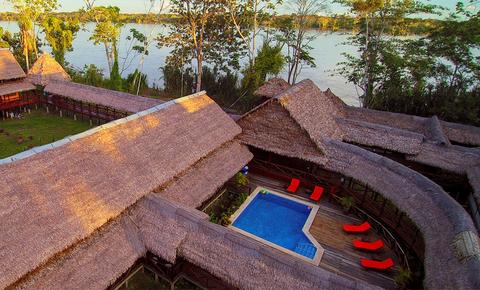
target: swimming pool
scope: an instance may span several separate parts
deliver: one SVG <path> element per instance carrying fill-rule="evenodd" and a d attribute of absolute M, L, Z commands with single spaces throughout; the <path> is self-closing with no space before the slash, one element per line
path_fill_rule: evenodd
<path fill-rule="evenodd" d="M 240 232 L 283 251 L 317 264 L 321 257 L 323 250 L 318 243 L 308 232 L 319 206 L 264 188 L 257 188 L 254 192 L 232 218 L 232 227 Z"/>

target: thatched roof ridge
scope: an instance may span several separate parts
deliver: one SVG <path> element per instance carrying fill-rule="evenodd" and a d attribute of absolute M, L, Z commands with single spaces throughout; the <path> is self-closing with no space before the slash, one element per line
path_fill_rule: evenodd
<path fill-rule="evenodd" d="M 475 202 L 480 205 L 480 166 L 476 166 L 478 167 L 471 168 L 468 170 L 467 175 L 469 182 L 472 187 L 473 191 L 473 202 Z M 474 213 L 472 218 L 473 218 L 477 225 L 480 225 L 480 212 L 476 212 L 478 213 Z"/>
<path fill-rule="evenodd" d="M 34 85 L 29 82 L 25 80 L 20 80 L 18 81 L 13 81 L 0 84 L 0 96 L 5 95 L 12 94 L 12 93 L 28 91 L 35 90 L 36 88 Z"/>
<path fill-rule="evenodd" d="M 425 123 L 426 127 L 425 134 L 427 138 L 427 140 L 436 144 L 446 146 L 450 146 L 451 144 L 444 132 L 441 124 L 437 116 L 434 116 L 428 119 L 427 119 Z"/>
<path fill-rule="evenodd" d="M 167 183 L 224 144 L 230 141 L 242 131 L 208 96 L 201 94 L 173 101 L 155 110 L 139 114 L 108 124 L 92 133 L 74 136 L 74 140 L 13 162 L 0 166 L 0 232 L 0 245 L 0 288 L 10 285 L 47 261 L 53 256 L 95 232 L 98 228 L 117 216 L 128 207 L 160 185 Z"/>
<path fill-rule="evenodd" d="M 331 98 L 327 96 L 310 80 L 304 80 L 276 97 L 275 98 L 290 114 L 293 119 L 307 132 L 312 140 L 316 143 L 320 150 L 323 150 L 323 143 L 326 138 L 342 140 L 342 134 L 341 129 L 336 122 L 336 117 L 342 117 L 344 107 L 340 106 L 338 102 L 334 102 Z"/>
<path fill-rule="evenodd" d="M 416 116 L 377 110 L 347 106 L 346 109 L 346 118 L 351 119 L 388 126 L 423 134 L 425 133 L 425 124 L 426 118 Z"/>
<path fill-rule="evenodd" d="M 337 119 L 338 124 L 340 125 L 344 133 L 344 141 L 351 142 L 364 145 L 377 147 L 399 152 L 409 154 L 415 154 L 419 153 L 423 142 L 424 136 L 421 134 L 401 129 L 394 128 L 383 125 L 348 119 Z"/>
<path fill-rule="evenodd" d="M 35 84 L 45 86 L 51 81 L 71 81 L 71 77 L 55 59 L 49 54 L 45 52 L 39 57 L 30 69 L 27 76 L 30 81 Z"/>
<path fill-rule="evenodd" d="M 324 163 L 326 160 L 322 152 L 317 146 L 309 137 L 307 132 L 292 118 L 287 110 L 277 102 L 273 101 L 268 101 L 258 108 L 254 114 L 248 114 L 242 117 L 237 123 L 242 127 L 243 131 L 240 137 L 241 141 L 251 146 L 276 153 L 282 155 L 292 157 L 296 157 L 300 156 L 300 158 L 317 163 Z M 295 139 L 295 143 L 290 141 Z"/>
<path fill-rule="evenodd" d="M 406 158 L 420 163 L 425 164 L 461 174 L 465 174 L 470 168 L 480 166 L 480 149 L 470 148 L 454 145 L 447 147 L 428 143 L 424 143 L 421 147 L 421 149 L 417 154 L 408 156 Z"/>
<path fill-rule="evenodd" d="M 449 139 L 455 142 L 463 144 L 476 146 L 480 147 L 480 128 L 473 126 L 461 124 L 442 121 L 440 121 L 445 133 Z"/>
<path fill-rule="evenodd" d="M 156 99 L 143 97 L 121 92 L 75 83 L 67 81 L 50 81 L 44 89 L 45 92 L 89 103 L 102 105 L 113 109 L 133 113 L 140 112 L 163 103 L 163 101 Z"/>
<path fill-rule="evenodd" d="M 337 107 L 339 107 L 343 109 L 343 107 L 347 107 L 347 104 L 339 97 L 332 92 L 330 88 L 326 88 L 328 89 L 323 93 L 333 102 L 336 103 Z"/>
<path fill-rule="evenodd" d="M 254 95 L 261 97 L 271 98 L 276 96 L 281 93 L 290 88 L 291 86 L 288 82 L 281 78 L 272 78 L 266 82 L 261 86 L 254 92 Z"/>
<path fill-rule="evenodd" d="M 4 48 L 0 48 L 0 81 L 10 80 L 23 78 L 27 75 L 25 73 L 9 49 Z"/>
<path fill-rule="evenodd" d="M 478 233 L 468 213 L 437 185 L 422 175 L 408 168 L 389 159 L 367 151 L 355 146 L 333 140 L 328 143 L 328 151 L 331 158 L 327 165 L 327 169 L 352 177 L 365 183 L 391 201 L 401 210 L 407 214 L 418 227 L 423 235 L 425 243 L 425 286 L 431 289 L 449 288 L 476 289 L 480 287 L 480 252 L 464 249 L 479 249 Z M 457 247 L 464 244 L 471 246 L 465 248 Z M 438 275 L 439 271 L 443 275 Z"/>

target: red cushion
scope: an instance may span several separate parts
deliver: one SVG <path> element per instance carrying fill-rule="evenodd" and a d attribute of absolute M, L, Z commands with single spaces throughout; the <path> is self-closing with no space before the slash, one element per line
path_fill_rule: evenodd
<path fill-rule="evenodd" d="M 314 190 L 310 197 L 311 200 L 318 201 L 322 197 L 324 190 L 324 188 L 319 186 L 315 186 Z"/>
<path fill-rule="evenodd" d="M 297 188 L 298 189 L 300 182 L 300 180 L 295 178 L 292 178 L 291 182 L 288 188 L 287 187 L 287 191 L 292 193 L 296 192 Z"/>
<path fill-rule="evenodd" d="M 383 241 L 380 239 L 377 240 L 373 242 L 366 242 L 359 240 L 354 240 L 353 243 L 354 247 L 358 249 L 365 250 L 374 251 L 379 249 L 383 247 L 384 245 Z"/>
<path fill-rule="evenodd" d="M 387 259 L 383 261 L 370 260 L 366 259 L 361 259 L 361 265 L 366 268 L 373 269 L 382 270 L 386 270 L 394 266 L 394 263 L 392 259 L 390 258 Z"/>
<path fill-rule="evenodd" d="M 354 233 L 363 233 L 367 231 L 371 228 L 371 225 L 367 222 L 365 222 L 360 225 L 348 225 L 350 224 L 343 225 L 343 229 L 345 232 Z"/>

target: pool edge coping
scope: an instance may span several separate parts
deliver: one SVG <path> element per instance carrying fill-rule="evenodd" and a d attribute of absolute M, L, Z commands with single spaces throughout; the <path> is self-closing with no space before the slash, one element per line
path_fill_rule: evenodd
<path fill-rule="evenodd" d="M 311 264 L 318 266 L 319 265 L 324 253 L 324 249 L 310 233 L 309 230 L 320 207 L 316 204 L 285 194 L 263 186 L 257 186 L 247 199 L 230 218 L 231 224 L 227 227 L 255 240 L 265 244 L 278 250 L 296 257 Z M 262 189 L 286 199 L 312 207 L 312 209 L 302 229 L 302 231 L 309 240 L 316 246 L 317 250 L 313 259 L 310 259 L 293 251 L 252 234 L 232 225 L 235 221 L 254 199 L 259 194 Z"/>

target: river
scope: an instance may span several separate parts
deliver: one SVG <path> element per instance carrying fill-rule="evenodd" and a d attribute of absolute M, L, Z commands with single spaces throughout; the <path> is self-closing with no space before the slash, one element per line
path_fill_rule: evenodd
<path fill-rule="evenodd" d="M 316 36 L 315 40 L 310 43 L 314 50 L 311 53 L 316 62 L 316 68 L 303 68 L 299 79 L 311 79 L 323 90 L 330 88 L 333 92 L 344 100 L 347 104 L 357 106 L 359 105 L 357 94 L 354 86 L 346 81 L 346 79 L 337 75 L 332 75 L 335 68 L 338 63 L 344 60 L 342 53 L 355 53 L 356 48 L 342 44 L 348 39 L 349 35 L 342 33 L 320 32 L 311 31 L 310 34 Z M 156 35 L 159 33 L 166 33 L 168 29 L 162 25 L 142 24 L 126 24 L 122 29 L 119 45 L 120 67 L 125 69 L 123 75 L 130 73 L 137 68 L 148 75 L 149 83 L 162 87 L 163 85 L 162 74 L 160 69 L 165 63 L 166 56 L 170 53 L 170 49 L 165 47 L 158 48 L 154 42 L 149 48 L 149 54 L 145 58 L 142 66 L 139 56 L 131 62 L 131 65 L 123 64 L 130 42 L 125 39 L 130 33 L 130 29 L 134 28 L 146 35 Z M 104 48 L 100 45 L 95 46 L 89 39 L 94 26 L 93 24 L 89 23 L 78 33 L 74 43 L 74 51 L 66 53 L 66 60 L 76 68 L 83 68 L 84 65 L 93 64 L 107 72 L 107 63 Z M 0 25 L 5 30 L 13 33 L 18 32 L 18 27 L 16 22 L 9 22 L 1 21 Z M 41 48 L 50 52 L 50 47 L 45 45 Z M 283 71 L 280 76 L 285 76 L 287 72 Z M 44 37 L 39 33 L 41 40 Z M 130 63 L 129 59 L 126 63 Z"/>

